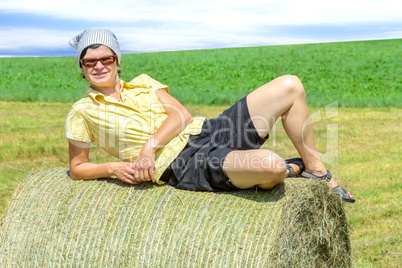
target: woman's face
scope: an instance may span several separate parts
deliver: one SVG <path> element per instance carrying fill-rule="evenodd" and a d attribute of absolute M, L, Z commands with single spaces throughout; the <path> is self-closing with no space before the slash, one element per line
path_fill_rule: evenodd
<path fill-rule="evenodd" d="M 82 71 L 85 77 L 91 84 L 92 88 L 99 89 L 113 87 L 119 82 L 118 68 L 117 57 L 113 63 L 109 64 L 103 64 L 102 61 L 96 61 L 96 66 L 88 67 L 82 64 Z M 95 49 L 89 48 L 83 58 L 81 62 L 88 60 L 92 60 L 103 59 L 114 55 L 111 49 L 103 45 Z"/>

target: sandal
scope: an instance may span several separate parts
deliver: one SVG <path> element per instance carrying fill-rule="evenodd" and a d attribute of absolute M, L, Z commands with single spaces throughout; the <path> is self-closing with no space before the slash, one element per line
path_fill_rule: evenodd
<path fill-rule="evenodd" d="M 349 193 L 348 193 L 346 189 L 345 189 L 340 186 L 337 186 L 332 189 L 334 193 L 342 199 L 342 201 L 349 203 L 355 203 L 355 199 L 351 198 Z"/>
<path fill-rule="evenodd" d="M 293 159 L 289 159 L 285 160 L 286 166 L 289 171 L 288 177 L 299 177 L 302 172 L 304 171 L 305 167 L 303 162 L 301 158 L 291 158 Z M 290 163 L 299 166 L 300 170 L 300 171 L 296 176 L 294 169 L 289 165 Z"/>
<path fill-rule="evenodd" d="M 345 189 L 340 186 L 335 186 L 337 187 L 332 188 L 332 190 L 335 194 L 341 198 L 343 202 L 352 203 L 356 202 L 355 201 L 355 199 L 351 198 L 350 194 L 348 193 L 346 189 Z M 301 173 L 301 177 L 309 179 L 319 180 L 323 180 L 328 182 L 332 179 L 332 175 L 328 169 L 326 174 L 322 176 L 317 176 L 310 173 L 311 172 L 304 171 Z"/>
<path fill-rule="evenodd" d="M 312 179 L 321 181 L 323 180 L 328 182 L 332 179 L 332 175 L 328 169 L 326 174 L 322 176 L 317 176 L 309 172 L 305 171 L 304 170 L 301 174 L 301 177 L 309 179 Z"/>

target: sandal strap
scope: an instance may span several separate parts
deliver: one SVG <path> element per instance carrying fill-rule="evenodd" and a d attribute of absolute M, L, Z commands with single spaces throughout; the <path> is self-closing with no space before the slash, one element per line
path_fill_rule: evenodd
<path fill-rule="evenodd" d="M 288 164 L 286 164 L 286 166 L 289 172 L 288 176 L 289 178 L 294 177 L 295 172 L 294 171 L 293 167 L 292 167 Z"/>
<path fill-rule="evenodd" d="M 300 175 L 304 170 L 305 167 L 303 162 L 301 158 L 293 158 L 289 159 L 286 159 L 285 161 L 288 171 L 289 169 L 289 173 L 288 177 L 296 177 L 300 177 Z M 295 172 L 294 169 L 288 164 L 293 164 L 298 166 L 300 168 L 300 172 L 295 176 Z"/>
<path fill-rule="evenodd" d="M 289 159 L 286 159 L 285 162 L 287 164 L 291 164 L 291 163 L 299 166 L 302 171 L 305 169 L 304 163 L 303 162 L 301 158 L 293 158 Z"/>
<path fill-rule="evenodd" d="M 351 198 L 350 194 L 348 193 L 346 189 L 345 189 L 340 186 L 337 186 L 332 189 L 332 190 L 335 194 L 341 198 L 343 202 L 352 203 L 356 202 L 355 201 L 355 199 Z"/>
<path fill-rule="evenodd" d="M 332 179 L 332 175 L 328 169 L 326 174 L 322 176 L 317 176 L 312 174 L 312 173 L 305 171 L 304 170 L 301 174 L 301 178 L 302 177 L 309 179 L 319 180 L 321 181 L 323 180 L 328 182 Z"/>

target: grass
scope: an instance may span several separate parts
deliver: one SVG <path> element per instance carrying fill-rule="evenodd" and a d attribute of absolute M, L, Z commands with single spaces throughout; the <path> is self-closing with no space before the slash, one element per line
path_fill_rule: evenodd
<path fill-rule="evenodd" d="M 339 109 L 339 117 L 326 119 L 313 125 L 319 150 L 326 151 L 326 123 L 338 123 L 339 136 L 338 155 L 338 166 L 327 166 L 336 177 L 338 182 L 356 195 L 356 204 L 346 206 L 348 219 L 351 229 L 352 253 L 355 264 L 359 267 L 402 267 L 401 233 L 400 222 L 402 222 L 401 211 L 401 184 L 400 177 L 401 163 L 400 159 L 401 146 L 399 138 L 402 110 L 398 108 L 387 107 L 383 108 L 344 108 Z M 19 181 L 32 170 L 44 167 L 68 167 L 67 143 L 63 135 L 64 117 L 72 103 L 0 102 L 0 214 L 4 209 Z M 296 153 L 279 123 L 264 147 L 272 149 L 285 158 L 294 157 Z M 216 116 L 225 107 L 219 106 L 190 105 L 189 109 L 193 115 Z M 92 148 L 90 158 L 94 163 L 115 160 L 96 148 Z M 311 108 L 312 115 L 319 110 L 324 113 L 323 109 Z"/>
<path fill-rule="evenodd" d="M 186 105 L 227 105 L 239 99 L 256 88 L 278 76 L 286 74 L 295 74 L 300 78 L 305 86 L 310 106 L 322 106 L 338 100 L 340 106 L 349 107 L 402 107 L 401 81 L 402 66 L 400 62 L 402 55 L 402 39 L 386 40 L 281 46 L 204 50 L 129 54 L 123 55 L 121 70 L 123 79 L 127 81 L 142 73 L 146 73 L 163 83 L 169 85 L 174 96 Z M 0 100 L 18 101 L 73 102 L 83 96 L 86 83 L 81 76 L 75 57 L 48 58 L 0 58 Z"/>
<path fill-rule="evenodd" d="M 402 66 L 400 62 L 402 55 L 402 39 L 301 45 L 151 53 L 127 54 L 123 56 L 121 78 L 127 81 L 142 73 L 147 73 L 161 82 L 170 86 L 172 94 L 188 107 L 192 114 L 210 117 L 218 115 L 221 110 L 257 87 L 282 74 L 296 74 L 302 81 L 306 89 L 309 105 L 313 107 L 323 107 L 336 101 L 340 107 L 338 116 L 334 118 L 325 117 L 325 109 L 312 108 L 312 113 L 320 111 L 324 119 L 314 124 L 318 148 L 323 154 L 330 150 L 334 159 L 328 167 L 341 185 L 356 195 L 357 204 L 347 206 L 348 220 L 351 226 L 352 252 L 356 267 L 401 267 L 401 221 L 401 147 L 400 138 L 402 107 Z M 49 58 L 0 58 L 0 65 L 0 207 L 1 214 L 19 182 L 31 171 L 43 167 L 68 167 L 67 142 L 64 138 L 63 130 L 64 118 L 71 104 L 83 96 L 87 83 L 80 75 L 75 58 L 71 57 Z M 296 152 L 279 124 L 271 131 L 271 138 L 263 147 L 272 149 L 285 158 L 294 157 Z M 329 124 L 338 126 L 337 147 L 327 148 L 326 135 Z M 97 163 L 115 160 L 97 148 L 91 148 L 91 162 Z"/>

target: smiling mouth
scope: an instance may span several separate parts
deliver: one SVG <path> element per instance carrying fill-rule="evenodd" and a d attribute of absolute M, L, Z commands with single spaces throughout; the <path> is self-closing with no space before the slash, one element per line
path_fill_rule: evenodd
<path fill-rule="evenodd" d="M 107 73 L 98 73 L 96 74 L 92 74 L 95 76 L 99 76 L 97 77 L 105 75 Z"/>

